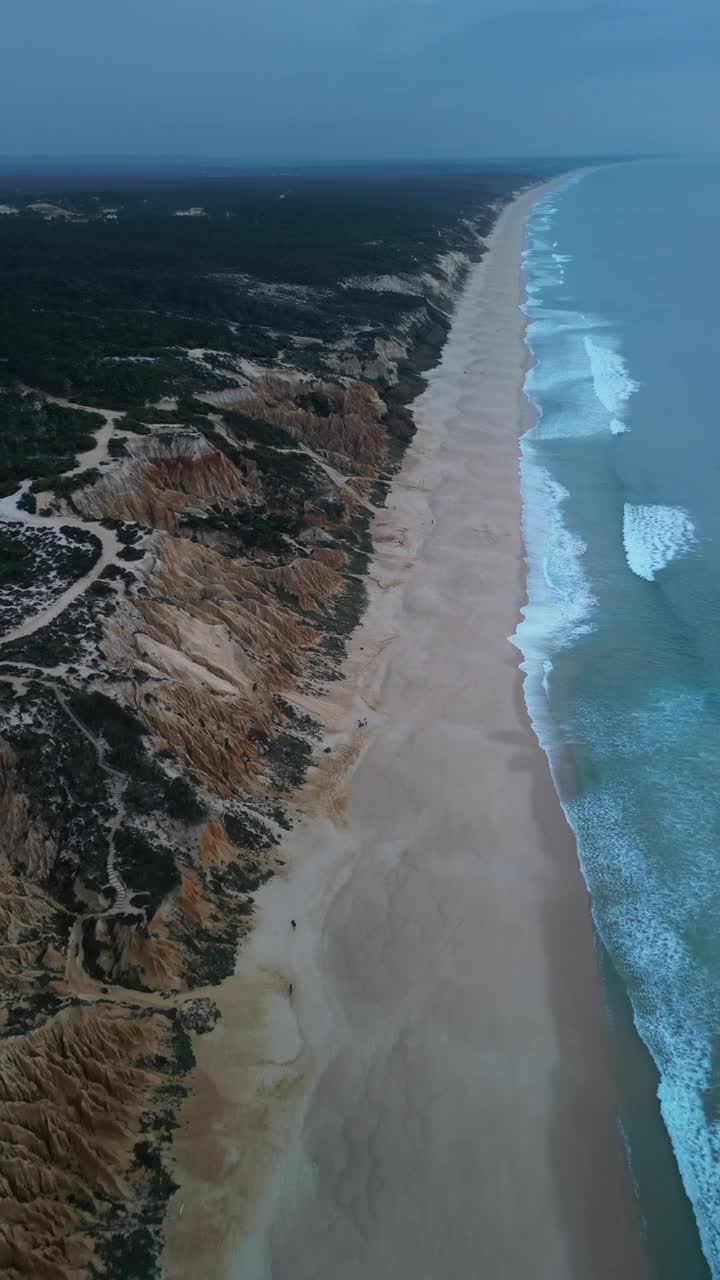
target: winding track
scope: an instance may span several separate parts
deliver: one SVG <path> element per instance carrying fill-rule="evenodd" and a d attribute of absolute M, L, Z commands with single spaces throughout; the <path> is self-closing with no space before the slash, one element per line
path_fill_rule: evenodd
<path fill-rule="evenodd" d="M 98 764 L 112 779 L 112 795 L 115 811 L 108 828 L 109 834 L 108 855 L 106 867 L 107 881 L 114 891 L 116 896 L 111 906 L 102 912 L 89 914 L 105 917 L 112 915 L 126 914 L 145 915 L 143 909 L 132 904 L 132 895 L 116 867 L 114 838 L 125 811 L 122 795 L 127 781 L 124 775 L 107 763 L 105 759 L 105 746 L 74 713 L 69 706 L 65 697 L 57 685 L 51 685 L 53 692 L 61 708 L 92 746 L 96 753 Z"/>
<path fill-rule="evenodd" d="M 121 545 L 115 532 L 94 521 L 84 521 L 74 516 L 50 516 L 33 514 L 17 509 L 19 495 L 30 487 L 26 481 L 18 493 L 0 501 L 0 522 L 21 524 L 27 527 L 41 529 L 70 527 L 79 529 L 97 538 L 101 546 L 100 556 L 90 570 L 75 581 L 53 601 L 0 639 L 0 649 L 15 640 L 25 638 L 44 628 L 57 618 L 97 580 L 109 563 L 114 562 Z M 111 778 L 111 796 L 114 812 L 108 826 L 108 849 L 106 867 L 107 884 L 114 894 L 112 904 L 103 911 L 86 913 L 76 919 L 69 937 L 67 959 L 67 978 L 79 969 L 84 975 L 82 960 L 82 931 L 85 920 L 113 915 L 135 915 L 145 918 L 145 911 L 132 903 L 132 896 L 117 868 L 115 853 L 115 835 L 124 815 L 123 792 L 127 779 L 105 761 L 105 747 L 73 712 L 59 686 L 53 681 L 43 681 L 52 691 L 62 711 L 68 716 L 94 749 L 99 765 Z M 107 456 L 107 447 L 118 413 L 100 411 L 106 422 L 98 431 L 93 449 L 80 456 L 78 464 L 65 474 L 76 474 L 90 465 L 96 465 Z M 13 666 L 28 666 L 36 679 L 38 668 L 33 664 L 26 664 L 14 661 Z M 83 408 L 55 398 L 55 402 L 71 407 Z"/>
<path fill-rule="evenodd" d="M 29 527 L 46 529 L 68 527 L 77 528 L 97 538 L 101 544 L 101 554 L 89 572 L 76 580 L 50 604 L 6 634 L 0 640 L 0 648 L 14 640 L 24 638 L 43 628 L 59 616 L 88 589 L 114 559 L 120 549 L 120 543 L 115 532 L 95 522 L 87 522 L 74 517 L 63 517 L 38 516 L 15 509 L 4 508 L 0 503 L 0 520 L 4 523 L 19 523 Z"/>

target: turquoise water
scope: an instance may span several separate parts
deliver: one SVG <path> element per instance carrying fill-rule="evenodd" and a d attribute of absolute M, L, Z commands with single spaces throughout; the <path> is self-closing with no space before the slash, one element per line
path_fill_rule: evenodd
<path fill-rule="evenodd" d="M 676 1280 L 720 1275 L 720 589 L 720 341 L 720 166 L 704 162 L 652 161 L 597 169 L 538 202 L 529 220 L 525 264 L 528 343 L 535 359 L 525 389 L 541 416 L 522 441 L 521 474 L 528 562 L 528 606 L 514 642 L 522 649 L 527 703 L 539 738 L 548 751 L 591 895 L 617 1034 L 624 1045 L 624 1128 L 655 1276 Z M 630 1017 L 653 1062 L 636 1060 L 645 1095 L 633 1083 Z"/>

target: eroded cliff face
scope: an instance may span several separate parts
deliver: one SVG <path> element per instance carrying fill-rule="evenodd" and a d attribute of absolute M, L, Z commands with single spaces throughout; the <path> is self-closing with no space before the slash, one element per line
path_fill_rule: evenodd
<path fill-rule="evenodd" d="M 183 512 L 194 507 L 202 509 L 214 502 L 248 505 L 253 488 L 253 475 L 249 465 L 244 473 L 218 449 L 209 444 L 199 432 L 177 426 L 133 441 L 130 446 L 131 458 L 108 471 L 96 483 L 80 490 L 73 498 L 73 508 L 88 519 L 110 518 L 133 522 L 172 533 L 177 530 Z"/>
<path fill-rule="evenodd" d="M 115 421 L 116 450 L 86 482 L 57 492 L 27 524 L 71 522 L 81 530 L 105 530 L 100 562 L 67 603 L 0 639 L 0 819 L 4 840 L 0 853 L 0 1117 L 5 1208 L 0 1220 L 0 1268 L 9 1276 L 72 1280 L 104 1274 L 137 1278 L 156 1274 L 164 1208 L 172 1186 L 166 1159 L 178 1106 L 192 1082 L 193 1039 L 214 1026 L 213 989 L 232 971 L 238 943 L 251 926 L 254 891 L 281 864 L 281 844 L 307 773 L 322 757 L 322 690 L 340 674 L 345 642 L 363 610 L 372 513 L 383 498 L 412 426 L 405 404 L 448 325 L 430 306 L 391 338 L 325 351 L 323 377 L 284 367 L 246 371 L 222 404 L 197 399 L 182 421 L 153 425 L 153 409 L 127 433 Z M 459 267 L 449 264 L 444 286 L 452 292 Z"/>
<path fill-rule="evenodd" d="M 385 422 L 387 407 L 374 387 L 358 382 L 339 383 L 319 382 L 300 387 L 278 376 L 264 376 L 234 406 L 243 413 L 281 427 L 294 439 L 318 452 L 345 471 L 354 465 L 362 473 L 373 474 L 385 461 L 388 443 L 388 434 Z M 237 432 L 242 433 L 241 419 L 230 419 Z"/>
<path fill-rule="evenodd" d="M 133 1252 L 140 1260 L 159 1221 L 169 1180 L 161 1165 L 160 1124 L 149 1139 L 146 1114 L 171 1100 L 177 1058 L 172 1019 L 156 1012 L 130 1012 L 119 1005 L 101 1004 L 66 1008 L 26 1035 L 9 1038 L 0 1044 L 0 1188 L 4 1204 L 0 1230 L 0 1268 L 6 1277 L 34 1276 L 41 1280 L 75 1280 L 109 1268 L 122 1259 L 125 1274 L 131 1275 Z"/>
<path fill-rule="evenodd" d="M 159 540 L 143 593 L 125 598 L 108 629 L 105 653 L 116 670 L 137 677 L 125 689 L 125 697 L 153 734 L 156 744 L 172 752 L 174 759 L 219 796 L 232 797 L 241 788 L 262 796 L 276 790 L 268 760 L 273 742 L 292 722 L 292 708 L 283 706 L 279 695 L 296 689 L 322 632 L 302 616 L 325 617 L 346 584 L 341 572 L 348 560 L 342 550 L 319 549 L 283 565 L 268 567 L 237 562 L 207 546 L 180 538 Z"/>

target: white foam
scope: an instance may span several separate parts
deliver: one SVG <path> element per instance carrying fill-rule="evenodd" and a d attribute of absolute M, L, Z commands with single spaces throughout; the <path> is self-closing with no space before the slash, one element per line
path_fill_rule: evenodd
<path fill-rule="evenodd" d="M 627 429 L 624 417 L 627 402 L 639 385 L 630 375 L 623 358 L 617 349 L 617 339 L 608 333 L 608 321 L 599 316 L 571 310 L 564 296 L 554 303 L 554 290 L 563 282 L 565 263 L 573 261 L 571 256 L 552 250 L 530 234 L 524 258 L 525 298 L 521 308 L 529 319 L 525 342 L 537 360 L 526 380 L 526 393 L 545 406 L 541 436 L 546 439 L 624 433 Z"/>
<path fill-rule="evenodd" d="M 713 1266 L 713 1275 L 720 1275 L 720 1229 L 714 1207 L 717 1202 L 717 1171 L 720 1154 L 720 1126 L 708 1114 L 705 1102 L 713 1088 L 713 1045 L 717 1037 L 713 1003 L 707 997 L 713 981 L 710 972 L 703 972 L 684 937 L 714 896 L 715 866 L 708 870 L 706 879 L 686 876 L 682 893 L 677 893 L 674 875 L 664 879 L 658 872 L 662 865 L 634 842 L 628 833 L 633 827 L 633 814 L 626 812 L 622 784 L 617 782 L 563 804 L 576 835 L 582 869 L 592 895 L 602 892 L 603 911 L 595 914 L 596 927 L 620 971 L 633 1004 L 635 1026 L 654 1059 L 661 1078 L 658 1093 L 663 1120 L 670 1137 L 683 1181 L 694 1208 L 704 1253 Z M 657 718 L 644 732 L 638 725 L 637 754 L 651 758 L 657 751 Z M 672 795 L 672 781 L 667 778 L 666 795 Z"/>
<path fill-rule="evenodd" d="M 526 395 L 543 409 L 542 420 L 537 434 L 540 440 L 565 439 L 609 435 L 611 429 L 609 415 L 597 397 L 589 374 L 584 342 L 587 326 L 580 327 L 574 318 L 563 323 L 557 320 L 563 313 L 545 313 L 541 320 L 533 319 L 527 332 L 527 345 L 536 357 L 536 364 L 530 369 L 525 386 Z"/>
<path fill-rule="evenodd" d="M 566 266 L 574 260 L 546 233 L 558 208 L 557 203 L 545 200 L 538 203 L 529 219 L 523 258 L 525 293 L 522 310 L 530 319 L 525 341 L 537 360 L 526 385 L 526 392 L 533 391 L 536 397 L 552 403 L 551 411 L 544 416 L 542 434 L 544 438 L 563 438 L 611 433 L 617 435 L 626 431 L 625 414 L 627 402 L 640 385 L 631 376 L 619 350 L 617 338 L 608 333 L 608 321 L 598 316 L 578 313 L 568 308 L 566 296 L 558 297 L 556 291 L 564 282 Z"/>
<path fill-rule="evenodd" d="M 542 307 L 539 296 L 545 288 L 560 282 L 563 265 L 572 258 L 557 251 L 557 239 L 547 244 L 537 230 L 547 231 L 558 208 L 557 199 L 566 187 L 537 203 L 528 220 L 524 258 L 525 296 L 521 309 L 532 318 L 526 333 L 526 343 L 536 362 L 526 374 L 524 392 L 537 412 L 537 423 L 520 440 L 520 467 L 523 532 L 527 566 L 527 604 L 521 609 L 522 619 L 510 640 L 522 654 L 521 670 L 525 673 L 524 694 L 536 734 L 550 756 L 552 752 L 553 727 L 547 712 L 553 654 L 592 629 L 592 613 L 596 603 L 584 570 L 585 543 L 566 526 L 564 508 L 570 494 L 542 464 L 535 441 L 554 431 L 553 425 L 548 426 L 541 401 L 547 378 L 556 392 L 561 382 L 567 387 L 568 370 L 544 362 L 533 343 L 550 338 L 555 346 L 560 333 L 578 343 L 578 330 L 596 326 L 595 319 L 575 312 Z M 576 177 L 565 185 L 575 185 Z"/>
<path fill-rule="evenodd" d="M 686 803 L 693 815 L 683 822 L 686 860 L 693 840 L 692 876 L 685 875 L 680 894 L 674 863 L 663 871 L 654 849 L 647 850 L 631 837 L 637 793 L 631 777 L 616 768 L 611 784 L 582 790 L 563 806 L 577 836 L 581 866 L 593 898 L 595 921 L 632 998 L 636 1025 L 660 1072 L 659 1100 L 684 1183 L 694 1207 L 704 1251 L 714 1274 L 720 1279 L 720 1218 L 717 1213 L 720 1125 L 708 1112 L 708 1090 L 712 1087 L 718 1026 L 710 974 L 699 974 L 692 934 L 716 894 L 715 813 L 709 814 L 707 838 L 699 839 L 703 808 L 689 788 Z M 563 323 L 565 313 L 544 298 L 553 273 L 542 271 L 544 248 L 529 230 L 525 270 L 531 285 L 522 308 L 531 320 L 525 341 L 539 362 L 526 383 L 526 396 L 541 412 L 538 423 L 521 441 L 521 477 L 528 602 L 512 642 L 522 651 L 525 698 L 532 724 L 552 767 L 562 738 L 549 713 L 554 654 L 594 628 L 595 602 L 585 571 L 583 541 L 567 528 L 565 513 L 568 494 L 541 465 L 543 440 L 611 431 L 615 436 L 628 430 L 624 420 L 628 399 L 638 389 L 602 319 L 582 327 Z M 659 727 L 673 725 L 665 741 L 675 745 L 678 726 L 687 725 L 687 751 L 697 752 L 698 706 L 674 694 L 670 703 L 665 696 L 646 709 L 647 724 L 640 713 L 588 698 L 586 726 L 577 702 L 572 720 L 581 740 L 593 743 L 593 751 L 615 763 L 626 754 L 640 756 L 647 771 L 667 769 L 668 779 L 655 779 L 658 797 L 671 797 L 677 751 L 658 751 Z M 689 513 L 678 507 L 627 504 L 623 534 L 628 566 L 646 581 L 697 543 Z M 663 821 L 669 829 L 679 808 L 676 797 L 664 807 Z M 587 336 L 590 328 L 604 328 L 597 343 Z"/>
<path fill-rule="evenodd" d="M 687 512 L 681 508 L 662 505 L 640 505 L 627 503 L 624 508 L 623 539 L 628 566 L 636 575 L 649 581 L 653 581 L 656 573 L 666 567 L 672 560 L 692 550 L 696 543 L 695 527 Z"/>
<path fill-rule="evenodd" d="M 552 655 L 569 646 L 580 636 L 593 629 L 592 616 L 596 601 L 590 589 L 583 563 L 587 545 L 565 523 L 564 508 L 570 493 L 539 463 L 537 450 L 533 444 L 534 427 L 521 440 L 520 474 L 523 505 L 523 533 L 526 550 L 528 603 L 521 609 L 522 619 L 510 641 L 522 654 L 521 670 L 525 673 L 524 690 L 526 704 L 537 735 L 546 751 L 551 755 L 554 741 L 553 725 L 548 714 L 549 679 L 552 671 Z"/>
<path fill-rule="evenodd" d="M 617 424 L 621 423 L 626 403 L 634 392 L 639 389 L 639 385 L 630 375 L 622 355 L 608 346 L 603 345 L 586 335 L 584 339 L 584 345 L 589 360 L 596 396 L 612 417 L 616 427 L 610 426 L 617 435 Z"/>

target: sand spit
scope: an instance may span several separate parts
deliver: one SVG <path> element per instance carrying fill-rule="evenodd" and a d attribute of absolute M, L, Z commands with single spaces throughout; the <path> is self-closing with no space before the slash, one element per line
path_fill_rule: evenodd
<path fill-rule="evenodd" d="M 632 1198 L 617 1127 L 587 900 L 571 838 L 525 713 L 512 635 L 524 595 L 517 442 L 525 352 L 519 300 L 519 263 L 526 215 L 538 192 L 524 194 L 500 216 L 484 261 L 471 273 L 441 362 L 414 410 L 418 429 L 388 503 L 376 520 L 371 604 L 353 640 L 346 679 L 332 694 L 330 752 L 302 798 L 306 812 L 283 849 L 288 868 L 258 894 L 258 927 L 242 951 L 237 974 L 216 993 L 224 1020 L 196 1044 L 199 1073 L 175 1143 L 178 1192 L 168 1211 L 165 1273 L 170 1280 L 199 1274 L 210 1280 L 431 1280 L 448 1275 L 481 1280 L 603 1280 L 644 1275 Z"/>

